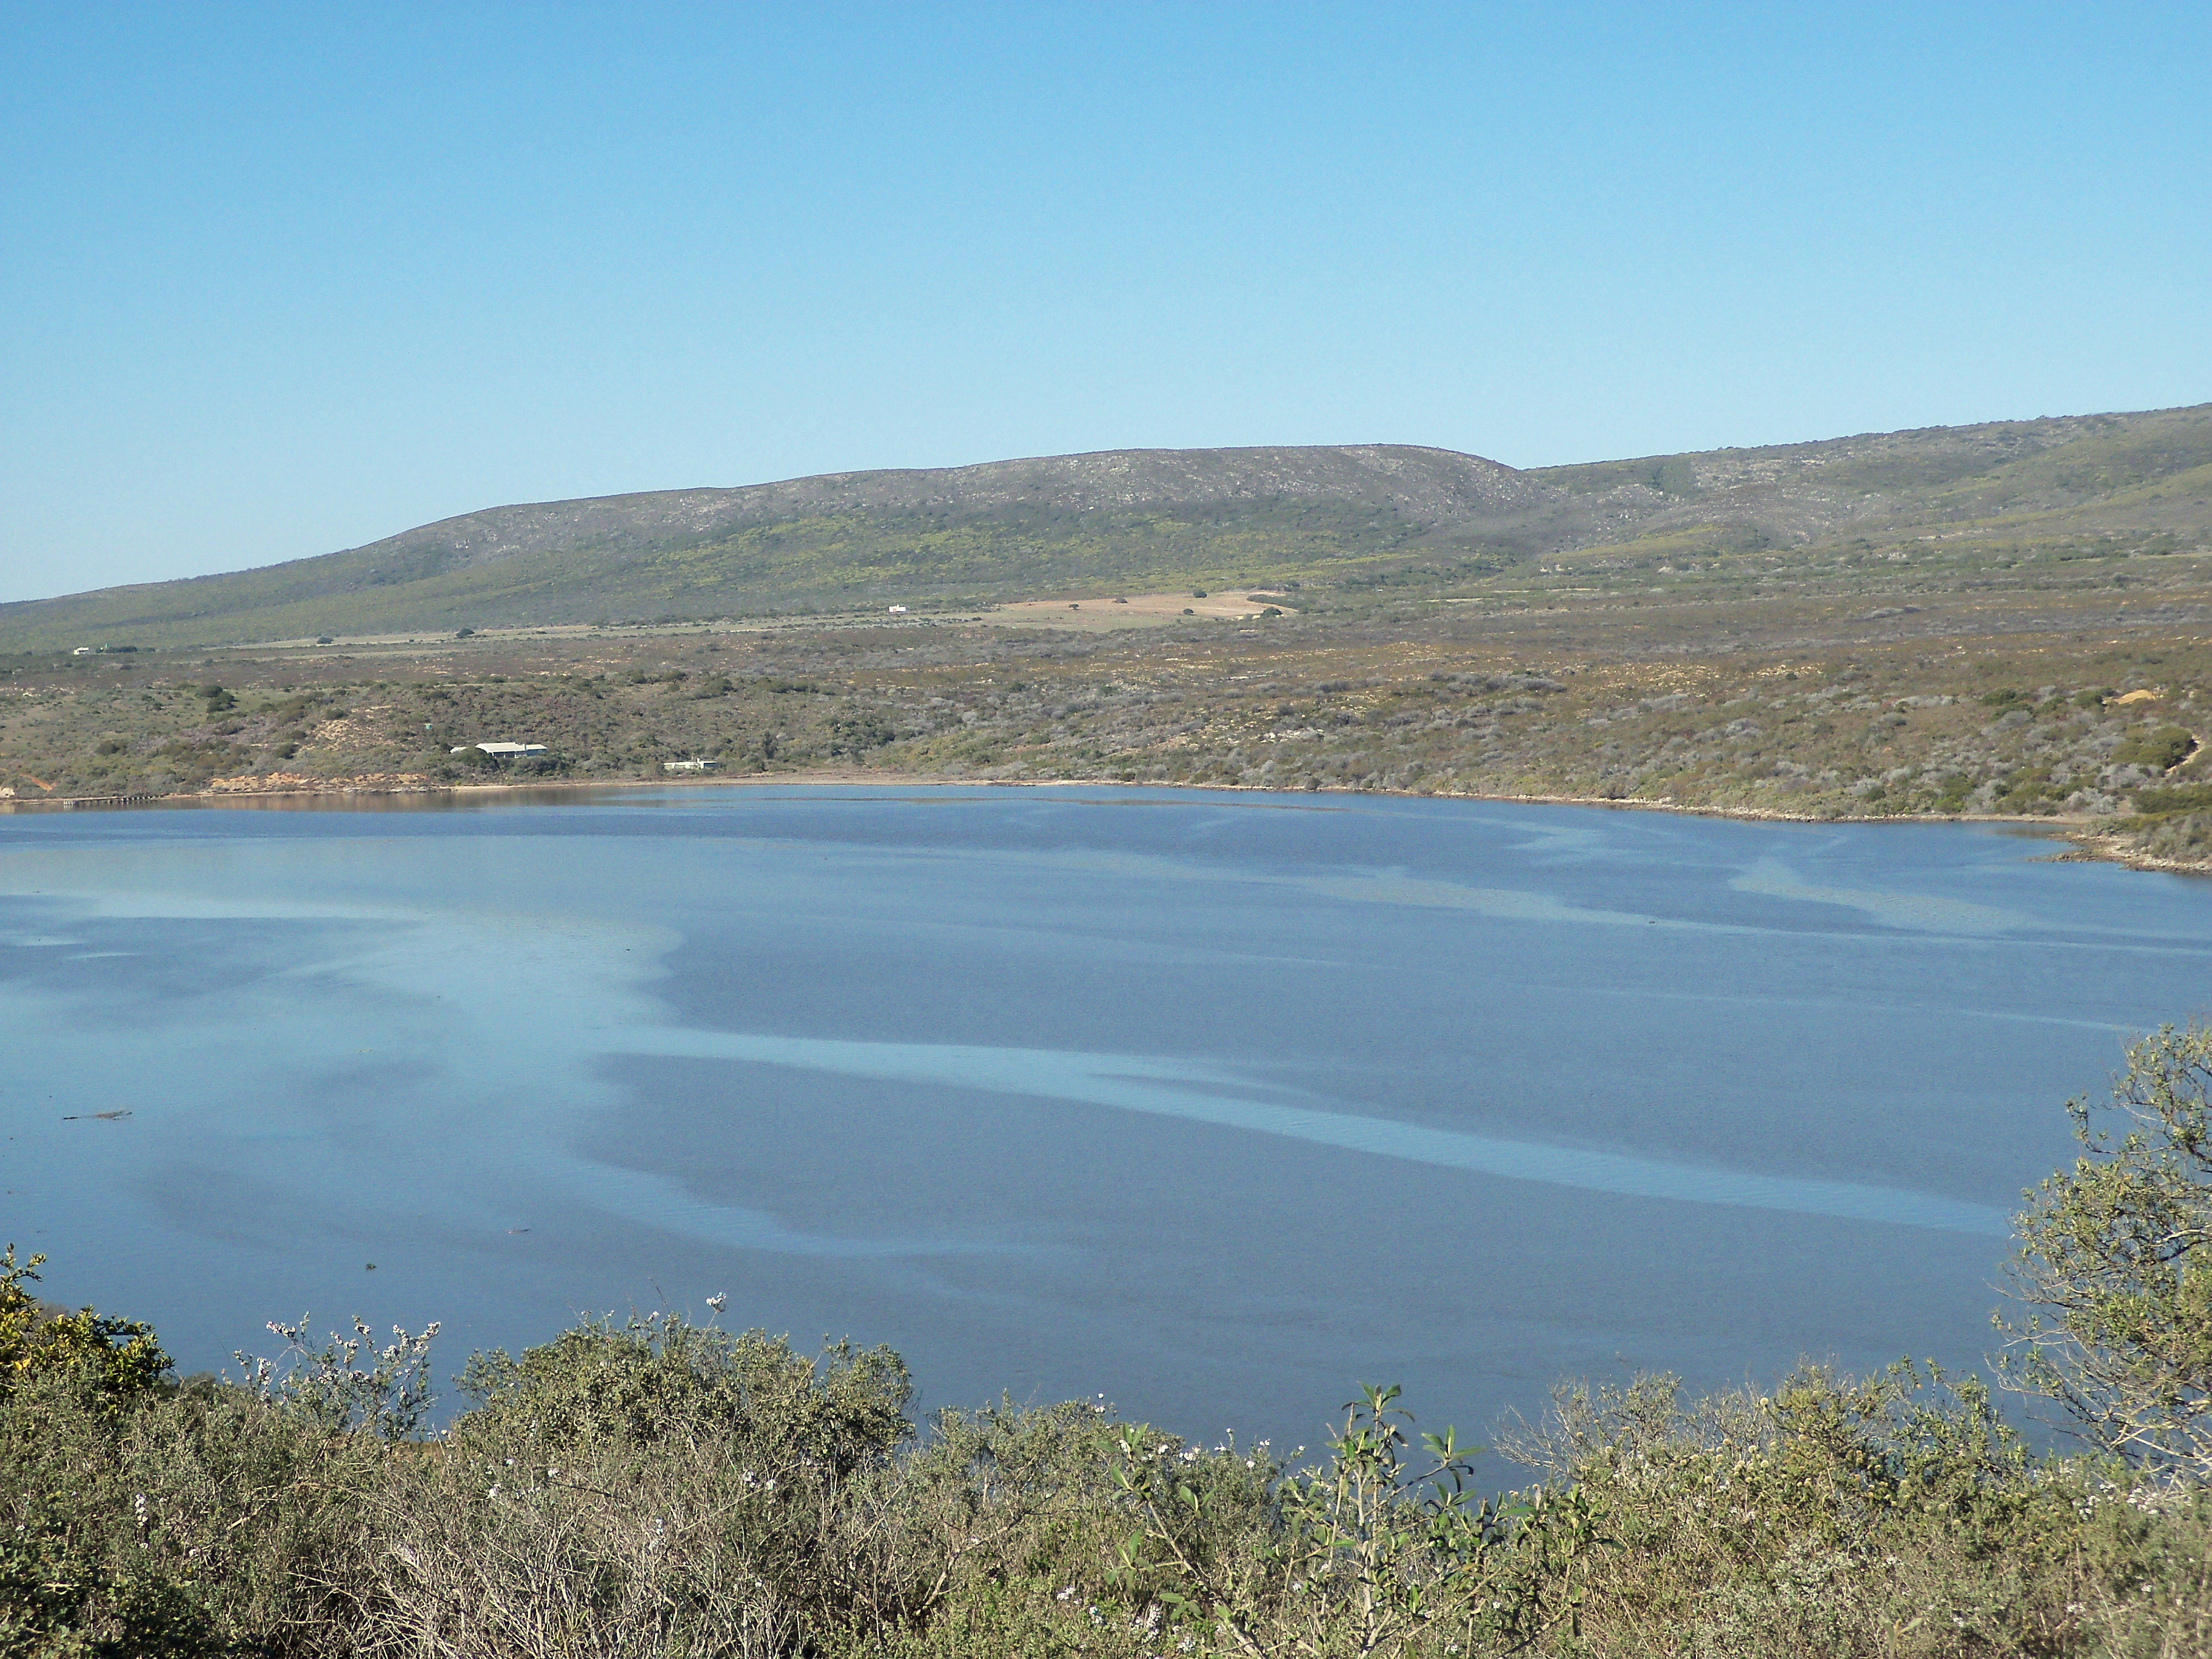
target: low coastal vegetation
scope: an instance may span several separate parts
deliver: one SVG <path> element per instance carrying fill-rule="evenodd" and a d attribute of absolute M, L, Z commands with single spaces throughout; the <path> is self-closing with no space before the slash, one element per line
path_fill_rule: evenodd
<path fill-rule="evenodd" d="M 1316 593 L 1295 616 L 1085 631 L 951 622 L 778 630 L 672 626 L 565 636 L 501 635 L 392 648 L 0 659 L 0 796 L 13 803 L 669 779 L 672 763 L 706 759 L 720 779 L 836 775 L 1034 782 L 1066 781 L 1560 799 L 1814 818 L 1985 815 L 2055 823 L 2122 855 L 2189 864 L 2212 857 L 2211 644 L 2191 617 L 2212 600 L 2193 565 L 2168 568 L 2155 610 L 2130 617 L 2133 590 L 2056 587 L 1993 599 L 1926 582 L 1912 611 L 1838 638 L 1837 593 L 1790 592 L 1680 606 L 1583 592 L 1485 610 L 1429 601 L 1364 608 Z M 543 752 L 498 759 L 474 745 L 499 741 L 544 744 Z"/>
<path fill-rule="evenodd" d="M 2097 854 L 2189 867 L 2212 866 L 2212 408 L 1902 434 L 1525 473 L 1436 450 L 1165 451 L 495 510 L 339 556 L 202 581 L 1 607 L 0 802 L 435 788 L 681 776 L 1069 781 L 1558 799 L 1815 818 L 1989 816 L 2059 823 Z M 544 746 L 501 758 L 483 742 Z"/>
<path fill-rule="evenodd" d="M 126 1320 L 43 1308 L 11 1249 L 0 1285 L 0 1655 L 2197 1655 L 2212 1646 L 2212 1313 L 2202 1253 L 2212 1211 L 2212 1031 L 2191 1027 L 2137 1043 L 2109 1101 L 2073 1103 L 2082 1156 L 2027 1199 L 2014 1266 L 2024 1312 L 2002 1331 L 1999 1382 L 2059 1407 L 2080 1440 L 2062 1454 L 2036 1449 L 2011 1429 L 1985 1382 L 1907 1364 L 1866 1379 L 1808 1366 L 1767 1388 L 1689 1397 L 1672 1377 L 1560 1388 L 1540 1422 L 1508 1424 L 1491 1453 L 1413 1425 L 1395 1388 L 1364 1386 L 1312 1458 L 1258 1444 L 1193 1443 L 1091 1403 L 942 1412 L 918 1431 L 907 1369 L 890 1350 L 837 1344 L 809 1357 L 780 1339 L 671 1315 L 585 1322 L 523 1354 L 478 1353 L 459 1376 L 462 1410 L 433 1427 L 429 1332 L 314 1340 L 304 1326 L 273 1326 L 285 1352 L 234 1377 L 173 1380 L 152 1332 Z M 1486 1484 L 1501 1456 L 1522 1471 L 1517 1486 Z"/>

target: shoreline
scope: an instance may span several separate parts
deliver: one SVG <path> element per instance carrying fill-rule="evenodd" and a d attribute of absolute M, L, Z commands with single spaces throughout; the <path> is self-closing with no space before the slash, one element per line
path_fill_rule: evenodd
<path fill-rule="evenodd" d="M 897 787 L 1170 788 L 1265 794 L 1365 794 L 1399 799 L 1481 801 L 1500 804 L 1588 806 L 1765 823 L 1881 824 L 1985 823 L 2039 830 L 2069 845 L 2051 855 L 2055 861 L 2110 863 L 2143 872 L 2212 876 L 2212 862 L 2161 859 L 2135 853 L 2094 819 L 2074 816 L 2026 817 L 2002 814 L 1832 815 L 1772 809 L 1581 795 L 1348 789 L 1280 790 L 1240 783 L 1142 783 L 1112 778 L 1008 779 L 817 768 L 785 773 L 665 779 L 569 779 L 490 783 L 427 783 L 392 778 L 331 781 L 317 787 L 197 791 L 185 793 L 0 799 L 0 815 L 95 809 L 120 811 L 156 806 L 257 805 L 289 801 L 341 801 L 364 797 L 521 795 L 559 790 L 675 789 L 878 784 Z"/>

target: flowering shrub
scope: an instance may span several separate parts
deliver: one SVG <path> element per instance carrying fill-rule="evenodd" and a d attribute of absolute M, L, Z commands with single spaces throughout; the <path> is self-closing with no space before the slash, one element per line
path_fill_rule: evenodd
<path fill-rule="evenodd" d="M 149 1325 L 100 1315 L 89 1307 L 71 1312 L 46 1308 L 25 1286 L 38 1280 L 46 1256 L 35 1254 L 19 1265 L 12 1242 L 0 1254 L 0 1394 L 25 1379 L 51 1373 L 82 1373 L 111 1411 L 151 1389 L 172 1365 Z"/>

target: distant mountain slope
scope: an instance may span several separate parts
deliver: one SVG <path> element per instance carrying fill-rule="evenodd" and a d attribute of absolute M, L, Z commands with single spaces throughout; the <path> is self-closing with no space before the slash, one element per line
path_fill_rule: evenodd
<path fill-rule="evenodd" d="M 1293 579 L 1321 583 L 1409 566 L 1469 576 L 1543 554 L 1607 545 L 1746 544 L 1788 550 L 1843 535 L 1893 538 L 1967 524 L 2044 537 L 2124 530 L 2199 534 L 2212 524 L 2212 404 L 2186 410 L 1997 423 L 1524 471 L 1449 451 L 1398 446 L 1112 452 L 942 469 L 836 474 L 736 489 L 701 489 L 492 508 L 416 528 L 363 547 L 249 571 L 0 606 L 0 649 L 48 649 L 84 643 L 210 644 L 339 633 L 732 615 Z"/>
<path fill-rule="evenodd" d="M 2212 404 L 2174 410 L 1929 428 L 1754 449 L 1722 451 L 1547 469 L 1524 474 L 1532 481 L 1616 501 L 1641 488 L 1665 495 L 1641 527 L 1657 532 L 1715 514 L 1798 538 L 1851 527 L 1876 530 L 2003 519 L 2092 530 L 2205 526 L 2212 503 Z"/>
<path fill-rule="evenodd" d="M 495 508 L 422 526 L 356 550 L 239 573 L 0 606 L 0 649 L 85 642 L 210 643 L 342 632 L 793 611 L 908 600 L 1265 575 L 1384 555 L 1434 527 L 1511 519 L 1558 495 L 1493 463 L 1444 451 L 1394 446 L 1174 452 L 1136 451 L 1003 462 L 963 468 L 836 474 L 738 489 L 683 490 Z"/>
<path fill-rule="evenodd" d="M 1115 452 L 1000 462 L 960 468 L 832 474 L 736 489 L 693 489 L 498 508 L 426 526 L 358 550 L 427 574 L 532 553 L 578 550 L 637 552 L 714 544 L 746 528 L 849 514 L 895 521 L 975 520 L 1046 509 L 1054 515 L 1186 509 L 1285 501 L 1383 508 L 1423 522 L 1451 522 L 1533 503 L 1547 494 L 1509 467 L 1449 451 L 1368 446 L 1323 448 Z"/>

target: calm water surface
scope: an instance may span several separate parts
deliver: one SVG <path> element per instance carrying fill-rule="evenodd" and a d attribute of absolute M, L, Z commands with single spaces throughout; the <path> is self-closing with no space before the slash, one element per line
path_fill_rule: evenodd
<path fill-rule="evenodd" d="M 1355 1379 L 1401 1379 L 1423 1419 L 1481 1427 L 1561 1376 L 1667 1367 L 1707 1382 L 1771 1376 L 1802 1354 L 1866 1369 L 1906 1353 L 1972 1364 L 1985 1352 L 2009 1208 L 2070 1151 L 2062 1101 L 2104 1084 L 2129 1033 L 2201 1010 L 2212 979 L 2212 884 L 2045 860 L 2046 843 L 1963 826 L 1762 826 L 1626 812 L 1413 800 L 1081 790 L 744 788 L 416 811 L 167 811 L 0 817 L 0 1232 L 50 1255 L 49 1290 L 152 1319 L 187 1369 L 269 1348 L 268 1317 L 446 1322 L 445 1356 L 544 1340 L 579 1309 L 689 1309 L 727 1291 L 732 1322 L 896 1345 L 934 1403 L 1096 1395 L 1177 1429 L 1310 1441 Z"/>

